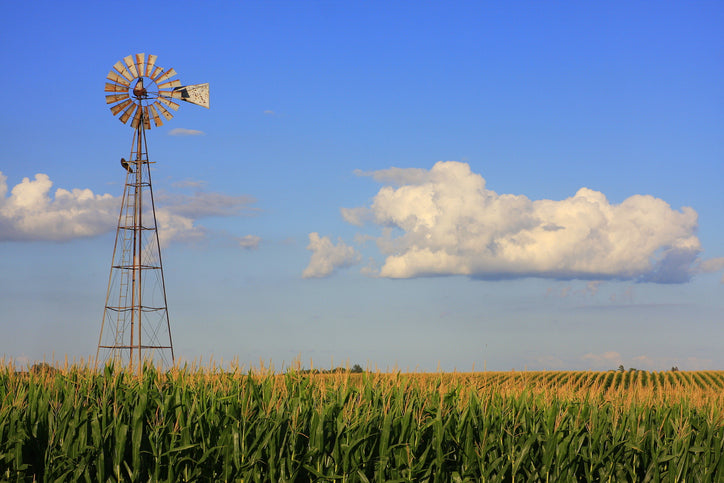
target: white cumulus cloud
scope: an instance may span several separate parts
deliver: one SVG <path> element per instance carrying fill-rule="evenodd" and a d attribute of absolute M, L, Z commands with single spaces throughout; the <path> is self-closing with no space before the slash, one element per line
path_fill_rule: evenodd
<path fill-rule="evenodd" d="M 75 238 L 95 236 L 113 229 L 117 220 L 120 200 L 108 194 L 98 195 L 87 189 L 74 189 L 70 191 L 60 188 L 55 190 L 54 197 L 49 193 L 53 184 L 47 174 L 37 173 L 33 180 L 25 178 L 11 190 L 8 197 L 7 177 L 0 172 L 0 241 L 15 241 L 38 240 L 63 241 Z"/>
<path fill-rule="evenodd" d="M 698 269 L 698 257 L 702 249 L 696 236 L 697 214 L 692 208 L 673 209 L 663 200 L 647 195 L 633 195 L 619 204 L 611 204 L 603 193 L 583 187 L 571 197 L 561 200 L 532 200 L 523 195 L 499 194 L 486 188 L 485 178 L 471 171 L 467 163 L 450 161 L 436 163 L 430 170 L 393 168 L 370 173 L 356 172 L 386 184 L 377 193 L 370 206 L 342 209 L 342 215 L 347 222 L 358 225 L 370 222 L 382 228 L 382 236 L 377 238 L 377 245 L 386 258 L 378 275 L 391 278 L 404 278 L 439 275 L 463 275 L 487 279 L 534 277 L 599 280 L 623 279 L 669 283 L 686 282 Z M 717 261 L 704 267 L 720 266 Z"/>
<path fill-rule="evenodd" d="M 348 246 L 340 239 L 336 245 L 333 244 L 329 237 L 320 237 L 318 233 L 314 232 L 309 234 L 309 244 L 306 249 L 313 251 L 309 264 L 302 274 L 303 278 L 321 278 L 329 276 L 339 268 L 348 267 L 357 264 L 361 261 L 361 255 L 352 247 Z"/>

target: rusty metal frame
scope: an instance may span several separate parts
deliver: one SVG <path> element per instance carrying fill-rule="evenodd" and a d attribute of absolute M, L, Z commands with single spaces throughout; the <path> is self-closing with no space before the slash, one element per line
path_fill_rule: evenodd
<path fill-rule="evenodd" d="M 151 362 L 159 351 L 161 362 L 168 366 L 176 363 L 172 339 L 156 214 L 151 178 L 150 165 L 154 163 L 149 161 L 147 153 L 146 126 L 149 122 L 147 108 L 138 106 L 140 119 L 134 130 L 130 160 L 127 164 L 125 187 L 117 227 L 102 323 L 96 355 L 96 367 L 101 362 L 106 363 L 110 359 L 123 365 L 127 362 L 130 371 L 136 370 L 141 371 L 144 363 Z M 153 279 L 145 280 L 144 272 L 158 270 L 157 282 L 160 286 L 161 298 L 158 305 L 147 305 L 154 302 L 144 300 L 144 284 L 152 283 Z M 158 340 L 144 341 L 144 319 L 151 313 L 161 314 L 156 321 L 157 327 L 149 329 L 152 334 L 158 334 L 163 323 L 168 342 Z M 148 208 L 144 207 L 144 190 L 148 193 L 150 204 Z M 157 260 L 157 264 L 144 260 L 145 255 Z M 144 239 L 144 232 L 151 232 L 152 240 Z M 170 361 L 164 355 L 164 351 L 170 351 Z M 155 251 L 152 256 L 146 252 L 150 250 Z M 114 284 L 114 276 L 121 280 Z M 144 221 L 144 214 L 150 218 Z M 107 356 L 102 357 L 102 350 Z"/>

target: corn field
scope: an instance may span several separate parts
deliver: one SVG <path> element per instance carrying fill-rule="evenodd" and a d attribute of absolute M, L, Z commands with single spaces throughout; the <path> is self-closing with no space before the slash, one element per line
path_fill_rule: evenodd
<path fill-rule="evenodd" d="M 314 375 L 291 371 L 283 375 L 210 369 L 179 369 L 165 373 L 148 366 L 140 376 L 109 367 L 100 372 L 75 367 L 35 373 L 18 372 L 8 363 L 0 371 L 0 480 L 9 481 L 438 481 L 720 481 L 724 480 L 724 372 L 505 372 L 425 374 L 348 374 Z"/>

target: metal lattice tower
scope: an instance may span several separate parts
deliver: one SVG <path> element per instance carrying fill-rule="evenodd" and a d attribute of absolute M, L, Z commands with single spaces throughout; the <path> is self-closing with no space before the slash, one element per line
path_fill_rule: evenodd
<path fill-rule="evenodd" d="M 125 124 L 130 120 L 134 132 L 129 160 L 120 159 L 126 174 L 121 210 L 119 215 L 105 305 L 95 364 L 113 362 L 140 370 L 145 362 L 172 366 L 175 361 L 167 303 L 158 229 L 151 179 L 151 172 L 145 132 L 151 128 L 151 118 L 156 127 L 162 125 L 161 116 L 168 120 L 173 116 L 165 107 L 177 110 L 179 106 L 174 100 L 182 100 L 209 108 L 208 84 L 181 86 L 179 80 L 167 80 L 176 75 L 173 69 L 165 70 L 155 65 L 156 56 L 150 54 L 147 62 L 143 53 L 124 58 L 124 64 L 119 61 L 108 75 L 105 90 L 107 104 L 114 104 L 110 110 Z"/>

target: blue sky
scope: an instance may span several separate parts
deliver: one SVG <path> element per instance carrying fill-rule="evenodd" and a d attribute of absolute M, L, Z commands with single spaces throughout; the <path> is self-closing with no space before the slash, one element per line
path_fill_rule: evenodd
<path fill-rule="evenodd" d="M 103 99 L 104 77 L 118 59 L 140 52 L 158 55 L 157 65 L 175 68 L 183 84 L 211 83 L 211 109 L 184 104 L 170 122 L 147 133 L 154 185 L 165 243 L 163 257 L 174 345 L 181 361 L 235 360 L 247 367 L 265 361 L 280 370 L 299 358 L 306 367 L 357 363 L 374 368 L 411 370 L 610 369 L 620 365 L 648 369 L 723 369 L 724 171 L 724 6 L 719 2 L 366 2 L 178 2 L 172 4 L 81 2 L 9 3 L 0 19 L 3 107 L 0 123 L 0 355 L 24 363 L 42 359 L 80 359 L 96 353 L 124 172 L 117 160 L 130 152 L 132 130 L 113 117 Z"/>

